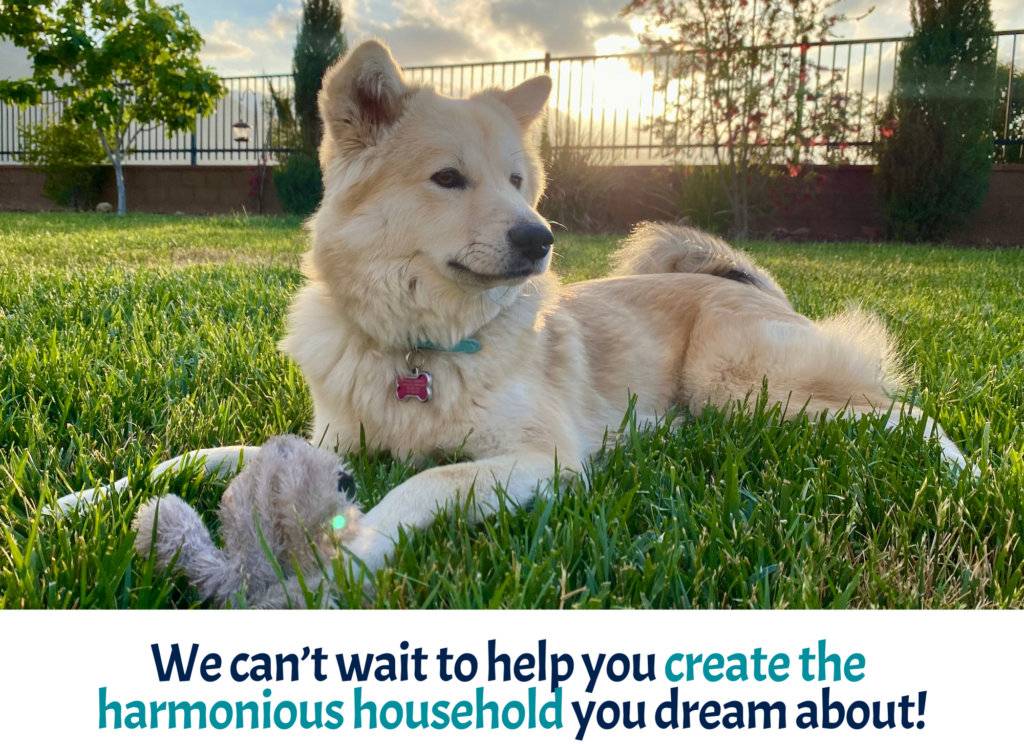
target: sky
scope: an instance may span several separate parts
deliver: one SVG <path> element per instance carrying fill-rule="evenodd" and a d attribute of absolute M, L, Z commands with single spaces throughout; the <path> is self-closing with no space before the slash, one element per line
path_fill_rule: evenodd
<path fill-rule="evenodd" d="M 624 0 L 407 0 L 343 0 L 346 33 L 350 42 L 371 34 L 387 40 L 401 64 L 409 66 L 428 64 L 537 58 L 549 50 L 554 56 L 608 54 L 634 49 L 641 21 L 618 16 Z M 289 73 L 296 29 L 301 13 L 300 0 L 179 0 L 206 41 L 202 59 L 223 75 Z M 858 18 L 874 5 L 874 12 L 839 29 L 841 38 L 868 38 L 906 35 L 910 30 L 908 0 L 843 0 L 836 9 Z M 1020 0 L 991 0 L 997 29 L 1024 29 L 1024 2 Z M 27 74 L 29 67 L 25 56 L 5 42 L 0 42 L 0 76 L 12 78 Z"/>

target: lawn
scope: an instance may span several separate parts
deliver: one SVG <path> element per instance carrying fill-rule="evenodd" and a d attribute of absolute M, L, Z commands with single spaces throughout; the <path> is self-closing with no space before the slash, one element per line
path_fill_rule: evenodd
<path fill-rule="evenodd" d="M 785 421 L 756 402 L 730 417 L 716 411 L 644 432 L 627 424 L 561 499 L 518 513 L 503 511 L 479 527 L 452 518 L 401 541 L 393 564 L 374 578 L 376 607 L 1022 607 L 1024 500 L 1024 252 L 900 246 L 753 243 L 745 247 L 778 278 L 799 311 L 817 319 L 856 303 L 879 314 L 899 339 L 912 383 L 906 394 L 938 420 L 983 472 L 979 480 L 955 479 L 939 462 L 939 448 L 910 423 L 890 434 L 870 420 L 812 425 L 805 420 Z M 299 259 L 306 240 L 298 221 L 266 218 L 0 214 L 0 607 L 190 607 L 198 598 L 179 578 L 150 573 L 133 554 L 130 522 L 139 504 L 155 493 L 144 477 L 148 465 L 184 451 L 223 444 L 258 443 L 276 433 L 304 431 L 311 418 L 311 403 L 299 371 L 276 350 L 290 296 L 300 284 Z M 559 236 L 555 268 L 568 281 L 600 276 L 615 237 Z M 62 494 L 130 473 L 131 490 L 75 517 L 51 518 L 40 512 Z M 361 451 L 351 459 L 367 507 L 412 472 L 408 464 Z M 225 483 L 190 474 L 177 475 L 168 485 L 211 517 Z"/>

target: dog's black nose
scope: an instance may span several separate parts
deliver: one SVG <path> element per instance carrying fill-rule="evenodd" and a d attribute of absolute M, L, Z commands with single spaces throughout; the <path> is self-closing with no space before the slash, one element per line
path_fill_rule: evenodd
<path fill-rule="evenodd" d="M 554 237 L 551 231 L 545 226 L 539 223 L 523 222 L 512 227 L 508 232 L 508 239 L 512 246 L 518 250 L 527 260 L 536 261 L 543 259 L 548 253 L 554 241 Z"/>

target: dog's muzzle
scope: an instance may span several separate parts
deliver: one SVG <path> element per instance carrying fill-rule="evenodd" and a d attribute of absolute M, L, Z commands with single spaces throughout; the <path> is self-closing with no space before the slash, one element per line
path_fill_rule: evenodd
<path fill-rule="evenodd" d="M 554 241 L 554 237 L 550 229 L 545 225 L 533 222 L 524 222 L 514 225 L 508 232 L 507 237 L 509 243 L 522 258 L 529 262 L 536 263 L 545 259 L 550 251 Z"/>

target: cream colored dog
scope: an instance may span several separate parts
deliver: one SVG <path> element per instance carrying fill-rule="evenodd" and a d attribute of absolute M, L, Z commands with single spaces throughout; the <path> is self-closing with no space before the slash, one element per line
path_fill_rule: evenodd
<path fill-rule="evenodd" d="M 795 312 L 780 287 L 742 254 L 696 230 L 654 225 L 640 226 L 618 254 L 614 277 L 563 286 L 548 269 L 554 237 L 535 208 L 545 185 L 530 129 L 546 107 L 552 81 L 540 76 L 507 91 L 490 90 L 459 101 L 407 83 L 385 46 L 371 40 L 356 47 L 326 75 L 319 103 L 325 131 L 320 154 L 326 193 L 310 225 L 313 245 L 306 264 L 307 284 L 295 297 L 282 347 L 302 369 L 313 396 L 315 415 L 312 442 L 343 452 L 359 446 L 361 426 L 370 446 L 403 455 L 462 452 L 473 460 L 425 470 L 393 490 L 366 514 L 352 550 L 372 570 L 385 564 L 401 528 L 423 528 L 473 491 L 480 516 L 497 508 L 496 486 L 518 505 L 547 490 L 556 466 L 576 472 L 622 419 L 632 393 L 639 416 L 650 419 L 678 405 L 697 413 L 706 405 L 725 406 L 760 390 L 765 378 L 770 399 L 788 405 L 788 412 L 887 412 L 898 387 L 891 346 L 879 322 L 854 313 L 817 324 Z M 211 470 L 240 459 L 238 448 L 201 452 Z M 947 459 L 964 468 L 964 457 L 936 426 Z"/>
<path fill-rule="evenodd" d="M 537 76 L 508 91 L 486 91 L 460 101 L 406 83 L 386 47 L 371 40 L 357 47 L 326 76 L 319 103 L 326 134 L 320 151 L 326 194 L 311 224 L 313 244 L 307 263 L 308 282 L 293 303 L 283 348 L 303 370 L 315 404 L 314 440 L 343 451 L 358 446 L 362 426 L 368 445 L 401 455 L 461 451 L 473 461 L 427 469 L 391 491 L 367 515 L 353 550 L 372 570 L 384 564 L 401 527 L 423 528 L 473 490 L 481 514 L 497 507 L 496 485 L 516 504 L 525 504 L 548 485 L 556 465 L 574 471 L 601 446 L 606 430 L 619 425 L 632 393 L 641 416 L 654 417 L 674 407 L 724 406 L 767 384 L 770 398 L 810 412 L 888 410 L 897 385 L 890 344 L 880 323 L 855 314 L 816 324 L 795 312 L 775 282 L 727 244 L 696 231 L 662 226 L 642 226 L 620 251 L 615 277 L 563 286 L 548 269 L 553 238 L 536 207 L 545 183 L 529 130 L 545 109 L 552 81 Z M 959 466 L 966 464 L 956 447 L 946 439 L 946 451 Z M 469 343 L 478 352 L 436 351 Z"/>

